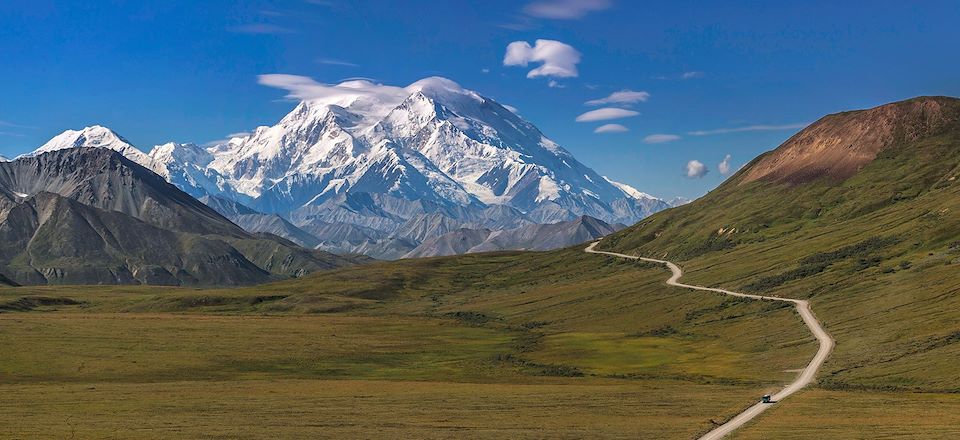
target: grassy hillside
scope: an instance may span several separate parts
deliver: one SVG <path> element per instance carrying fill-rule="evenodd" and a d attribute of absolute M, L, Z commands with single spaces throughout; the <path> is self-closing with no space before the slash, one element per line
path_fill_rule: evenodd
<path fill-rule="evenodd" d="M 852 396 L 849 403 L 828 403 L 838 418 L 868 415 L 868 406 L 902 397 L 907 408 L 918 398 L 890 392 L 960 393 L 960 376 L 954 360 L 960 357 L 960 213 L 960 124 L 955 123 L 916 139 L 897 138 L 854 175 L 842 180 L 822 178 L 800 183 L 760 179 L 746 183 L 744 176 L 766 157 L 758 158 L 716 190 L 689 205 L 659 213 L 602 241 L 600 248 L 635 254 L 668 258 L 682 264 L 690 282 L 795 298 L 808 298 L 815 313 L 838 343 L 819 376 L 817 385 L 823 390 L 869 392 Z M 786 404 L 758 422 L 757 434 L 799 416 L 787 408 L 814 408 L 818 401 L 808 396 Z M 825 419 L 817 436 L 827 435 L 831 422 Z M 930 403 L 954 399 L 930 394 Z M 845 400 L 820 390 L 813 396 L 830 396 Z M 806 429 L 797 438 L 814 435 Z M 957 100 L 946 101 L 956 108 Z"/>
<path fill-rule="evenodd" d="M 853 177 L 840 183 L 825 180 L 799 185 L 754 182 L 742 185 L 735 176 L 718 190 L 691 204 L 654 216 L 605 240 L 600 247 L 638 254 L 664 256 L 681 262 L 694 282 L 810 299 L 815 312 L 837 339 L 837 349 L 821 378 L 822 386 L 835 389 L 858 388 L 893 390 L 960 391 L 960 378 L 950 360 L 960 353 L 960 237 L 960 131 L 953 130 L 913 143 L 897 145 L 885 151 Z"/>

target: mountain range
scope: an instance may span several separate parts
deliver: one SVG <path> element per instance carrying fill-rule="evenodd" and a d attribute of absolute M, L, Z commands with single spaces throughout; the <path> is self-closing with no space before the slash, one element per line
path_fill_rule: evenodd
<path fill-rule="evenodd" d="M 269 231 L 306 246 L 341 252 L 361 252 L 381 259 L 405 256 L 427 240 L 460 229 L 500 231 L 534 225 L 577 221 L 586 214 L 607 224 L 630 224 L 670 206 L 667 202 L 607 178 L 588 168 L 511 109 L 445 78 L 430 77 L 401 88 L 376 85 L 360 79 L 336 85 L 337 94 L 303 101 L 275 125 L 255 128 L 251 133 L 208 146 L 170 142 L 145 153 L 111 130 L 100 126 L 63 132 L 27 156 L 70 148 L 93 147 L 110 149 L 151 170 L 189 194 L 223 209 L 219 212 L 252 231 Z"/>
<path fill-rule="evenodd" d="M 217 285 L 248 284 L 299 276 L 315 271 L 365 261 L 361 258 L 342 257 L 321 251 L 305 249 L 277 236 L 251 233 L 242 229 L 214 210 L 173 186 L 156 174 L 117 152 L 102 148 L 73 148 L 48 151 L 0 164 L 0 272 L 12 284 L 124 284 Z"/>

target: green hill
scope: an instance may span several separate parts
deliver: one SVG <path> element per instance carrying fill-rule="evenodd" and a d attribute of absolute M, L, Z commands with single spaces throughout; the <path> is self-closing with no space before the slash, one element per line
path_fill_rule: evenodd
<path fill-rule="evenodd" d="M 960 391 L 960 378 L 952 360 L 960 356 L 960 175 L 960 99 L 922 97 L 861 111 L 826 116 L 772 151 L 757 158 L 715 190 L 691 204 L 659 213 L 602 241 L 600 248 L 673 259 L 685 266 L 689 280 L 705 284 L 811 300 L 812 307 L 837 340 L 837 348 L 820 377 L 821 386 L 837 389 Z"/>

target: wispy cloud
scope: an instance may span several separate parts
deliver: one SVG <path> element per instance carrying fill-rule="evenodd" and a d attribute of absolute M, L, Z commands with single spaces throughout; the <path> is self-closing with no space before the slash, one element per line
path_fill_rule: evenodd
<path fill-rule="evenodd" d="M 532 63 L 541 63 L 540 66 L 528 72 L 527 78 L 546 77 L 578 77 L 577 65 L 581 60 L 581 54 L 573 47 L 560 41 L 552 40 L 538 39 L 532 47 L 527 41 L 517 41 L 510 43 L 507 47 L 503 62 L 503 66 L 516 66 L 525 67 Z"/>
<path fill-rule="evenodd" d="M 276 10 L 264 9 L 259 11 L 260 14 L 266 16 L 275 17 L 279 17 L 284 16 L 287 14 Z"/>
<path fill-rule="evenodd" d="M 529 16 L 546 19 L 567 20 L 579 19 L 591 12 L 604 10 L 610 8 L 613 3 L 609 0 L 543 0 L 530 3 L 523 8 L 523 12 Z"/>
<path fill-rule="evenodd" d="M 0 120 L 0 127 L 19 128 L 28 129 L 32 129 L 36 127 L 22 125 L 20 124 L 16 124 L 8 121 Z"/>
<path fill-rule="evenodd" d="M 595 129 L 593 133 L 620 133 L 629 131 L 629 129 L 621 124 L 605 124 Z"/>
<path fill-rule="evenodd" d="M 548 83 L 548 87 L 553 88 L 566 88 L 566 86 L 562 84 L 555 80 L 551 79 Z"/>
<path fill-rule="evenodd" d="M 648 144 L 656 144 L 670 142 L 675 141 L 681 139 L 681 137 L 677 135 L 669 134 L 654 134 L 645 137 L 643 141 Z"/>
<path fill-rule="evenodd" d="M 321 58 L 316 61 L 321 64 L 330 65 L 350 67 L 359 67 L 359 65 L 355 63 L 343 60 L 336 59 L 330 58 Z"/>
<path fill-rule="evenodd" d="M 718 165 L 718 170 L 722 175 L 726 175 L 730 173 L 731 169 L 730 161 L 732 156 L 728 153 L 724 158 Z"/>
<path fill-rule="evenodd" d="M 617 104 L 628 105 L 647 101 L 651 95 L 647 92 L 643 91 L 634 91 L 626 89 L 612 93 L 607 97 L 586 101 L 586 105 L 598 105 Z"/>
<path fill-rule="evenodd" d="M 686 71 L 679 74 L 675 74 L 654 76 L 653 79 L 660 80 L 687 80 L 705 77 L 705 73 L 701 71 Z"/>
<path fill-rule="evenodd" d="M 586 112 L 576 117 L 576 122 L 590 122 L 608 120 L 625 118 L 639 115 L 640 113 L 635 111 L 617 108 L 603 108 Z"/>
<path fill-rule="evenodd" d="M 250 136 L 253 134 L 250 132 L 238 132 L 229 134 L 225 138 L 209 141 L 201 145 L 205 147 L 209 147 L 228 143 L 231 139 L 236 138 L 245 138 Z"/>
<path fill-rule="evenodd" d="M 701 162 L 697 160 L 689 160 L 685 167 L 685 176 L 692 179 L 697 178 L 701 178 L 705 176 L 709 171 L 705 165 Z"/>
<path fill-rule="evenodd" d="M 4 128 L 4 130 L 0 130 L 0 136 L 13 137 L 24 137 L 27 135 L 11 131 L 11 129 L 15 130 L 20 129 L 33 129 L 36 127 L 22 125 L 7 121 L 0 120 L 0 128 Z"/>
<path fill-rule="evenodd" d="M 351 78 L 335 85 L 320 83 L 309 77 L 297 75 L 283 74 L 264 74 L 258 76 L 258 84 L 281 89 L 287 91 L 286 98 L 294 100 L 329 100 L 333 102 L 340 99 L 361 96 L 373 96 L 399 102 L 408 95 L 402 87 L 389 86 L 376 83 L 366 78 Z"/>
<path fill-rule="evenodd" d="M 253 24 L 248 24 L 240 25 L 228 28 L 230 32 L 247 34 L 262 35 L 273 35 L 294 33 L 294 30 L 281 26 L 272 24 L 260 23 L 255 23 Z"/>
<path fill-rule="evenodd" d="M 519 111 L 516 107 L 509 105 L 505 104 L 501 104 L 501 106 L 502 106 L 510 111 L 515 114 L 519 115 Z"/>
<path fill-rule="evenodd" d="M 514 15 L 509 22 L 499 24 L 496 26 L 503 28 L 516 31 L 528 31 L 539 28 L 540 24 L 535 20 L 525 15 Z"/>
<path fill-rule="evenodd" d="M 810 123 L 806 122 L 802 122 L 800 123 L 796 123 L 777 125 L 753 125 L 740 127 L 718 128 L 720 129 L 702 130 L 692 131 L 687 134 L 694 136 L 700 136 L 731 133 L 757 131 L 772 131 L 794 129 L 806 127 Z"/>

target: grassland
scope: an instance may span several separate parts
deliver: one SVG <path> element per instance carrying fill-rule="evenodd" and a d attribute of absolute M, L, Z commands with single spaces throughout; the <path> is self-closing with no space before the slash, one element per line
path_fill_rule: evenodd
<path fill-rule="evenodd" d="M 737 406 L 746 396 L 738 386 L 702 385 L 665 381 L 636 383 L 625 381 L 564 380 L 553 383 L 466 383 L 405 381 L 301 380 L 268 380 L 143 383 L 111 383 L 3 386 L 0 402 L 5 408 L 3 416 L 4 437 L 29 438 L 488 438 L 690 438 L 705 425 L 704 415 Z M 699 397 L 715 394 L 715 400 L 700 403 Z"/>
<path fill-rule="evenodd" d="M 560 438 L 689 438 L 732 415 L 761 394 L 789 381 L 815 350 L 815 343 L 789 307 L 665 287 L 663 268 L 570 250 L 547 253 L 507 253 L 383 263 L 326 272 L 309 278 L 242 289 L 214 290 L 137 287 L 32 287 L 0 290 L 0 406 L 0 425 L 10 437 L 123 437 L 162 438 L 291 436 L 295 437 Z"/>
<path fill-rule="evenodd" d="M 801 393 L 767 411 L 764 416 L 733 435 L 732 439 L 740 440 L 773 438 L 791 440 L 832 438 L 847 439 L 955 439 L 960 437 L 960 395 L 953 393 L 868 392 L 864 391 L 852 392 L 834 391 L 818 389 Z"/>

